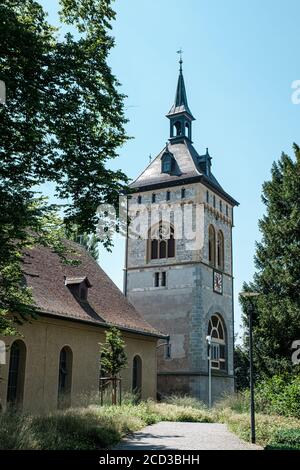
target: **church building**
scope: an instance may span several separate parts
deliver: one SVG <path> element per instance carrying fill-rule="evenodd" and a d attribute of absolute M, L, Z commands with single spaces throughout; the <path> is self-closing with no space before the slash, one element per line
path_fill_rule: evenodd
<path fill-rule="evenodd" d="M 169 138 L 163 149 L 131 185 L 132 193 L 128 199 L 128 214 L 134 227 L 127 235 L 124 283 L 124 290 L 129 300 L 150 324 L 158 330 L 170 335 L 170 345 L 158 348 L 158 393 L 163 396 L 173 393 L 187 394 L 207 402 L 209 391 L 208 343 L 211 339 L 212 400 L 216 400 L 234 389 L 233 351 L 234 343 L 232 244 L 233 208 L 239 204 L 222 187 L 212 173 L 211 157 L 208 150 L 201 156 L 194 147 L 192 140 L 192 126 L 195 119 L 188 104 L 182 69 L 182 59 L 180 59 L 180 70 L 174 103 L 167 115 L 170 125 Z M 193 245 L 185 230 L 189 224 L 197 240 Z M 141 234 L 141 224 L 145 230 L 145 220 L 147 229 Z"/>

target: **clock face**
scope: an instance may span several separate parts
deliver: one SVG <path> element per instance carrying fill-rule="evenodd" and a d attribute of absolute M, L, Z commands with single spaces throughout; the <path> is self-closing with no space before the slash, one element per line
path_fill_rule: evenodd
<path fill-rule="evenodd" d="M 214 291 L 220 294 L 222 294 L 223 290 L 223 277 L 222 273 L 215 271 L 213 273 L 213 287 Z"/>

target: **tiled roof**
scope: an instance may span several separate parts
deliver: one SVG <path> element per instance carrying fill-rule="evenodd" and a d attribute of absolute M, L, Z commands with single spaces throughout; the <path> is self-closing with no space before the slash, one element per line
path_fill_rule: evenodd
<path fill-rule="evenodd" d="M 188 139 L 184 139 L 180 142 L 175 142 L 168 144 L 168 150 L 173 156 L 176 162 L 175 169 L 171 174 L 163 173 L 161 167 L 161 160 L 162 156 L 166 151 L 166 146 L 141 174 L 130 186 L 132 189 L 145 190 L 157 185 L 176 184 L 182 184 L 186 180 L 196 181 L 201 179 L 203 183 L 210 186 L 221 194 L 233 204 L 238 204 L 228 193 L 227 194 L 212 173 L 206 174 L 200 169 L 200 161 L 205 156 L 200 156 L 192 144 Z"/>
<path fill-rule="evenodd" d="M 67 319 L 84 321 L 100 325 L 104 323 L 113 324 L 119 327 L 154 335 L 162 334 L 145 321 L 139 313 L 85 249 L 77 244 L 70 242 L 66 242 L 71 248 L 76 250 L 76 254 L 68 256 L 80 260 L 79 266 L 65 265 L 56 253 L 45 247 L 39 246 L 27 251 L 24 256 L 23 268 L 26 284 L 32 288 L 33 297 L 37 308 L 41 313 L 57 316 Z M 88 289 L 87 301 L 80 300 L 73 295 L 70 288 L 65 283 L 66 278 L 74 278 L 82 280 L 87 278 L 92 287 Z"/>

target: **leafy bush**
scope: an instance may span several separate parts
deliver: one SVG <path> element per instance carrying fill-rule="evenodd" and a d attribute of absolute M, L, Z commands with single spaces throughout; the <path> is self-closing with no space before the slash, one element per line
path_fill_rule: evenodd
<path fill-rule="evenodd" d="M 269 450 L 273 449 L 292 450 L 300 450 L 300 429 L 296 429 L 292 428 L 293 429 L 281 429 L 277 431 L 271 441 L 265 448 Z"/>
<path fill-rule="evenodd" d="M 274 376 L 257 384 L 255 388 L 255 407 L 257 412 L 265 414 L 270 414 L 300 418 L 300 376 L 298 375 L 293 376 L 286 374 L 287 375 Z M 250 393 L 248 389 L 241 392 L 227 396 L 222 401 L 217 404 L 217 408 L 229 408 L 238 413 L 245 413 L 249 412 L 250 406 Z"/>
<path fill-rule="evenodd" d="M 256 397 L 257 409 L 263 413 L 271 413 L 286 416 L 291 416 L 300 418 L 300 376 L 281 375 L 277 375 L 258 384 L 256 388 Z"/>

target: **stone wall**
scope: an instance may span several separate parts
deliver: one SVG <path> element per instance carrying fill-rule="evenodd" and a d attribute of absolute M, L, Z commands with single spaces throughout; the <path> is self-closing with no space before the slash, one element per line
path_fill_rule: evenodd
<path fill-rule="evenodd" d="M 233 333 L 232 288 L 232 255 L 231 251 L 232 207 L 215 195 L 215 206 L 212 192 L 200 183 L 177 187 L 155 191 L 155 204 L 166 204 L 166 191 L 170 191 L 170 203 L 176 201 L 202 204 L 204 208 L 203 214 L 204 244 L 200 250 L 187 250 L 186 240 L 176 240 L 175 258 L 150 260 L 147 240 L 128 239 L 128 260 L 127 293 L 129 299 L 142 314 L 148 322 L 164 333 L 170 334 L 171 358 L 166 358 L 164 348 L 158 349 L 158 390 L 162 393 L 175 391 L 200 396 L 206 396 L 208 366 L 206 337 L 208 333 L 208 323 L 211 315 L 217 313 L 222 317 L 226 331 L 227 371 L 218 373 L 213 379 L 216 396 L 233 389 Z M 212 223 L 217 234 L 218 230 L 222 230 L 224 237 L 224 246 L 223 294 L 219 294 L 213 291 L 213 268 L 209 265 L 208 252 L 208 230 Z M 166 287 L 154 287 L 155 272 L 166 272 Z M 152 191 L 141 193 L 143 203 L 149 208 L 152 200 Z M 133 195 L 130 204 L 136 211 L 138 194 Z M 181 190 L 185 187 L 185 198 L 181 200 Z M 222 203 L 222 211 L 220 211 L 220 199 Z"/>

